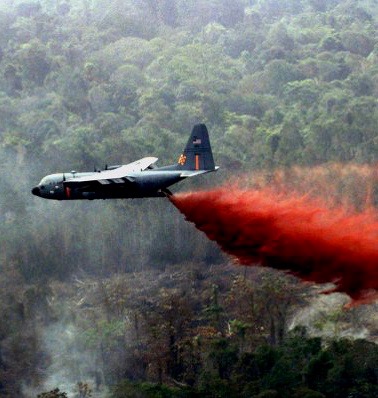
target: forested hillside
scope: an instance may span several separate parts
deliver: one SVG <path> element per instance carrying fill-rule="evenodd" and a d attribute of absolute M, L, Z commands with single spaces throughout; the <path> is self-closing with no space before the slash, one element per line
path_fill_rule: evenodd
<path fill-rule="evenodd" d="M 308 303 L 313 302 L 314 289 L 273 271 L 238 268 L 212 243 L 183 220 L 171 203 L 162 199 L 72 203 L 49 202 L 32 196 L 30 191 L 44 175 L 60 171 L 83 170 L 130 162 L 144 156 L 158 156 L 160 166 L 176 162 L 194 123 L 203 122 L 208 127 L 219 172 L 173 188 L 181 191 L 213 186 L 240 176 L 249 178 L 293 166 L 305 169 L 304 178 L 310 175 L 312 167 L 331 167 L 344 173 L 340 184 L 349 195 L 357 195 L 367 173 L 348 174 L 348 164 L 375 166 L 378 155 L 378 0 L 1 0 L 0 9 L 0 160 L 1 164 L 0 227 L 0 397 L 33 397 L 56 388 L 61 390 L 43 397 L 90 397 L 352 397 L 371 398 L 378 395 L 377 305 L 373 304 L 343 311 L 344 298 L 318 298 L 310 313 Z M 372 185 L 369 190 L 373 206 L 377 201 L 377 187 Z M 348 334 L 361 339 L 345 339 Z"/>

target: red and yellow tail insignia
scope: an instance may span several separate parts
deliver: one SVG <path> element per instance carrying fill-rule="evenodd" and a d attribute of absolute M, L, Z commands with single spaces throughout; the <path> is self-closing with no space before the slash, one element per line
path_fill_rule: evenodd
<path fill-rule="evenodd" d="M 182 167 L 186 162 L 187 157 L 183 154 L 179 157 L 178 161 L 178 165 L 179 163 Z"/>

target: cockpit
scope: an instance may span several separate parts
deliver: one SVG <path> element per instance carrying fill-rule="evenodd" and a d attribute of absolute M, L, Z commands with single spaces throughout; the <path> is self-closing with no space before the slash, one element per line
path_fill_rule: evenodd
<path fill-rule="evenodd" d="M 38 185 L 39 187 L 47 185 L 50 185 L 57 184 L 63 181 L 63 174 L 61 173 L 57 174 L 54 174 L 43 177 L 39 184 Z"/>
<path fill-rule="evenodd" d="M 37 196 L 44 197 L 55 198 L 59 199 L 60 196 L 63 195 L 64 190 L 63 185 L 63 181 L 65 178 L 63 173 L 59 173 L 57 174 L 53 174 L 43 177 L 37 187 L 32 188 L 32 193 Z"/>

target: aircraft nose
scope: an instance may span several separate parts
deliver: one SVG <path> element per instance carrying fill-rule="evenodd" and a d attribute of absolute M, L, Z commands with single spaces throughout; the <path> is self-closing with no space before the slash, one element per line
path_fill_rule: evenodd
<path fill-rule="evenodd" d="M 37 196 L 41 196 L 40 188 L 38 187 L 34 187 L 31 192 L 32 192 L 32 194 Z"/>

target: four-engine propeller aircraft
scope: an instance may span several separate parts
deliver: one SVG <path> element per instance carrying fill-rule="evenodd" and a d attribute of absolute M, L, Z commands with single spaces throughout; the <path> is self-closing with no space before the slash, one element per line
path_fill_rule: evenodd
<path fill-rule="evenodd" d="M 183 153 L 179 158 L 177 164 L 162 167 L 158 167 L 154 164 L 158 159 L 154 157 L 146 157 L 126 165 L 108 167 L 104 170 L 89 172 L 72 172 L 48 175 L 42 179 L 38 186 L 32 188 L 32 194 L 43 198 L 59 200 L 90 199 L 142 198 L 147 197 L 163 197 L 171 194 L 168 187 L 186 178 L 218 170 L 214 162 L 207 129 L 203 123 L 194 126 L 190 137 Z"/>

